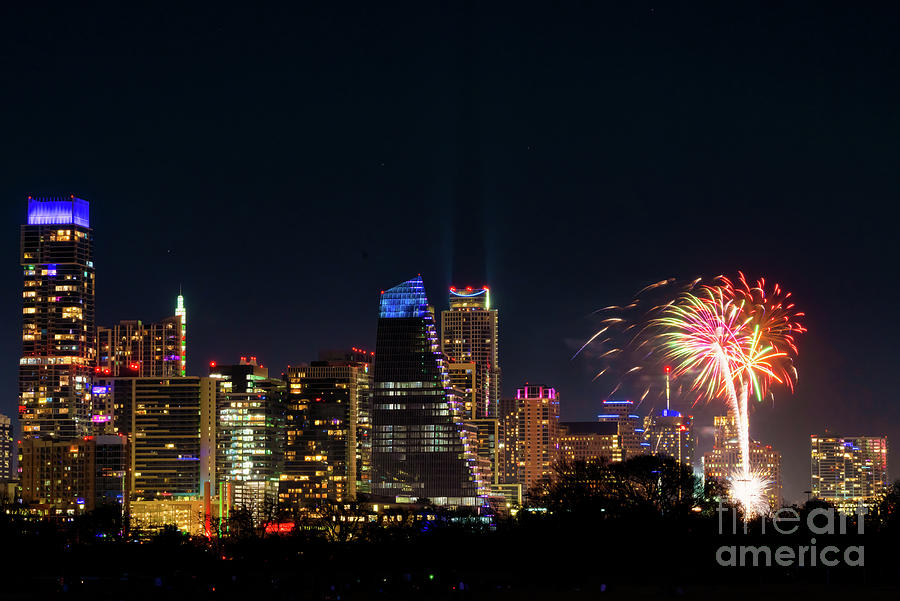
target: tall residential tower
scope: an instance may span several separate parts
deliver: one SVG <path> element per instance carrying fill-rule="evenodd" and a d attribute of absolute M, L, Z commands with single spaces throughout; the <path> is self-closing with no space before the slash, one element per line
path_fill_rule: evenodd
<path fill-rule="evenodd" d="M 485 286 L 480 289 L 450 287 L 449 309 L 441 313 L 441 348 L 448 360 L 452 379 L 458 379 L 453 375 L 455 364 L 459 364 L 463 374 L 474 363 L 474 373 L 470 379 L 472 385 L 473 418 L 497 417 L 497 407 L 500 397 L 500 373 L 498 346 L 498 311 L 491 308 L 489 287 Z"/>
<path fill-rule="evenodd" d="M 94 302 L 93 236 L 89 220 L 89 202 L 71 196 L 67 198 L 28 198 L 27 224 L 21 226 L 20 259 L 24 275 L 22 353 L 19 364 L 19 415 L 24 438 L 46 438 L 71 439 L 88 434 L 90 429 L 90 381 L 96 356 Z"/>

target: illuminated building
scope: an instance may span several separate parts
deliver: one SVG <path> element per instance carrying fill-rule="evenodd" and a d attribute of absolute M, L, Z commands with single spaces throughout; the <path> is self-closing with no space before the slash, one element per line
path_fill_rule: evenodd
<path fill-rule="evenodd" d="M 4 483 L 13 479 L 13 459 L 15 452 L 13 441 L 13 435 L 11 421 L 7 415 L 0 414 L 0 484 Z"/>
<path fill-rule="evenodd" d="M 216 462 L 215 442 L 216 418 L 216 379 L 207 377 L 138 378 L 121 377 L 98 379 L 94 387 L 102 387 L 104 391 L 96 393 L 104 398 L 111 426 L 110 431 L 127 437 L 129 453 L 126 488 L 132 500 L 140 500 L 196 497 L 201 494 L 205 483 L 215 486 Z"/>
<path fill-rule="evenodd" d="M 220 365 L 210 362 L 209 375 L 217 382 L 216 465 L 216 481 L 231 483 L 232 496 L 231 505 L 248 509 L 256 518 L 262 518 L 269 509 L 273 507 L 277 499 L 278 481 L 284 462 L 284 425 L 286 384 L 281 380 L 269 378 L 268 369 L 258 364 L 255 357 L 241 357 L 238 365 Z"/>
<path fill-rule="evenodd" d="M 175 316 L 180 318 L 180 330 L 181 328 L 180 345 L 181 369 L 180 376 L 186 376 L 186 363 L 187 359 L 186 352 L 186 309 L 184 303 L 184 297 L 180 292 L 176 300 Z"/>
<path fill-rule="evenodd" d="M 458 391 L 463 400 L 463 412 L 466 419 L 474 419 L 476 415 L 476 394 L 478 391 L 476 379 L 476 367 L 475 363 L 455 363 L 449 360 L 446 364 L 451 387 Z"/>
<path fill-rule="evenodd" d="M 477 290 L 470 287 L 464 289 L 450 288 L 449 309 L 441 312 L 441 347 L 451 366 L 451 376 L 454 363 L 475 364 L 473 383 L 474 418 L 496 417 L 500 391 L 501 377 L 498 348 L 498 311 L 491 308 L 489 288 L 485 286 Z"/>
<path fill-rule="evenodd" d="M 518 402 L 518 429 L 519 437 L 517 441 L 520 482 L 527 491 L 538 485 L 549 482 L 553 476 L 553 467 L 558 458 L 559 442 L 559 395 L 554 388 L 526 384 L 523 388 L 517 389 L 516 398 Z"/>
<path fill-rule="evenodd" d="M 679 411 L 665 409 L 644 418 L 645 441 L 649 443 L 648 450 L 650 454 L 670 457 L 689 467 L 693 466 L 693 459 L 696 442 L 693 430 L 693 416 L 683 416 Z"/>
<path fill-rule="evenodd" d="M 623 450 L 621 446 L 618 431 L 618 424 L 614 422 L 560 422 L 559 459 L 569 462 L 618 462 L 623 460 Z"/>
<path fill-rule="evenodd" d="M 703 455 L 703 467 L 704 479 L 714 479 L 726 486 L 733 475 L 741 471 L 740 446 L 737 437 L 736 423 L 733 414 L 725 416 L 714 416 L 714 445 L 713 450 Z M 762 475 L 768 482 L 765 494 L 771 509 L 779 509 L 782 505 L 782 480 L 781 453 L 771 446 L 751 440 L 749 448 L 749 460 L 751 472 Z"/>
<path fill-rule="evenodd" d="M 617 423 L 619 442 L 622 451 L 622 460 L 626 460 L 639 455 L 647 454 L 650 444 L 646 441 L 642 418 L 636 411 L 633 401 L 627 400 L 604 400 L 602 404 L 602 412 L 598 417 L 598 422 Z"/>
<path fill-rule="evenodd" d="M 144 323 L 139 320 L 124 320 L 111 327 L 98 327 L 98 359 L 95 374 L 106 376 L 151 377 L 177 377 L 182 375 L 181 334 L 181 316 L 172 316 L 153 323 Z"/>
<path fill-rule="evenodd" d="M 285 468 L 280 485 L 279 495 L 282 502 L 295 506 L 326 499 L 341 501 L 355 499 L 361 481 L 360 450 L 358 442 L 360 406 L 368 407 L 372 384 L 372 370 L 367 356 L 351 353 L 348 358 L 328 361 L 316 361 L 311 364 L 288 368 L 287 375 L 289 389 L 286 434 Z"/>
<path fill-rule="evenodd" d="M 368 351 L 354 347 L 350 351 L 334 350 L 324 350 L 319 352 L 319 361 L 335 361 L 352 362 L 369 365 L 369 369 L 366 375 L 366 387 L 359 387 L 357 414 L 356 432 L 357 446 L 357 493 L 371 494 L 372 472 L 372 426 L 371 422 L 374 351 Z"/>
<path fill-rule="evenodd" d="M 372 420 L 373 436 L 373 494 L 405 503 L 426 497 L 436 504 L 454 506 L 479 504 L 479 493 L 472 450 L 464 436 L 462 400 L 453 393 L 435 329 L 433 309 L 429 306 L 421 276 L 382 292 L 376 339 Z"/>
<path fill-rule="evenodd" d="M 499 484 L 499 420 L 491 418 L 467 419 L 462 422 L 470 433 L 470 445 L 474 447 L 474 454 L 476 462 L 477 477 L 484 487 L 495 484 Z"/>
<path fill-rule="evenodd" d="M 497 454 L 498 461 L 497 474 L 498 484 L 521 484 L 521 477 L 519 466 L 519 409 L 521 402 L 518 398 L 501 399 L 498 404 L 498 428 L 499 440 Z"/>
<path fill-rule="evenodd" d="M 129 510 L 132 528 L 147 534 L 152 534 L 158 532 L 166 526 L 175 525 L 181 532 L 193 536 L 209 535 L 210 524 L 217 522 L 221 516 L 227 519 L 228 513 L 228 508 L 222 506 L 218 497 L 212 496 L 209 502 L 202 498 L 186 499 L 164 499 L 137 501 L 132 501 Z"/>
<path fill-rule="evenodd" d="M 90 511 L 103 504 L 122 504 L 124 493 L 127 455 L 124 436 L 86 436 L 67 441 L 30 438 L 24 439 L 20 448 L 22 469 L 20 475 L 23 500 L 47 510 L 52 514 L 73 514 L 79 512 Z"/>
<path fill-rule="evenodd" d="M 94 314 L 94 284 L 93 237 L 89 222 L 89 203 L 72 196 L 67 198 L 28 199 L 27 225 L 21 226 L 20 260 L 24 275 L 22 353 L 19 364 L 19 414 L 24 438 L 50 436 L 61 439 L 73 439 L 89 433 L 89 386 L 96 354 Z"/>
<path fill-rule="evenodd" d="M 811 435 L 811 489 L 813 497 L 830 502 L 844 512 L 853 513 L 859 505 L 872 505 L 891 484 L 887 469 L 887 456 L 888 446 L 886 437 L 842 437 L 825 434 L 827 435 Z"/>

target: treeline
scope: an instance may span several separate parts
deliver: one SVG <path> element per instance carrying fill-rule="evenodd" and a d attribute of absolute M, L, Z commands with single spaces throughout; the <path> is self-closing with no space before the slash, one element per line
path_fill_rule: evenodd
<path fill-rule="evenodd" d="M 552 481 L 529 492 L 529 501 L 513 516 L 479 516 L 470 511 L 452 511 L 427 505 L 372 513 L 370 504 L 362 500 L 350 503 L 320 502 L 309 511 L 281 512 L 275 518 L 294 522 L 294 529 L 275 535 L 253 525 L 247 512 L 234 512 L 221 538 L 189 537 L 170 527 L 137 544 L 116 512 L 103 509 L 65 524 L 31 520 L 13 505 L 0 510 L 0 538 L 20 555 L 41 560 L 16 562 L 9 592 L 59 592 L 63 587 L 97 598 L 100 591 L 117 591 L 113 598 L 156 598 L 168 591 L 184 594 L 266 595 L 275 598 L 343 599 L 540 598 L 562 594 L 570 598 L 593 598 L 602 591 L 623 590 L 638 599 L 644 590 L 648 597 L 760 585 L 839 590 L 841 586 L 896 587 L 900 557 L 894 543 L 900 530 L 900 485 L 895 485 L 865 522 L 864 535 L 853 534 L 857 525 L 851 518 L 847 536 L 820 537 L 820 544 L 865 544 L 865 567 L 766 567 L 728 568 L 716 564 L 716 548 L 733 544 L 809 544 L 810 534 L 805 528 L 790 536 L 760 533 L 761 521 L 749 521 L 744 535 L 742 518 L 736 519 L 740 532 L 729 531 L 732 521 L 722 515 L 723 489 L 714 484 L 704 487 L 689 469 L 670 459 L 644 456 L 616 464 L 561 463 Z M 795 509 L 802 523 L 812 512 L 829 506 L 814 501 Z"/>

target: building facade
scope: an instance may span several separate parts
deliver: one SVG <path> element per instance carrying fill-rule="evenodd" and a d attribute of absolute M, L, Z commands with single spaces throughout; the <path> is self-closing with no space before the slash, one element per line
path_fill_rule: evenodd
<path fill-rule="evenodd" d="M 368 361 L 338 359 L 327 361 L 316 361 L 308 365 L 289 367 L 286 376 L 289 385 L 286 437 L 285 467 L 279 490 L 280 501 L 296 506 L 328 499 L 338 501 L 354 500 L 363 483 L 370 475 L 370 470 L 364 459 L 366 449 L 360 445 L 360 407 L 368 407 L 372 383 L 372 370 Z"/>
<path fill-rule="evenodd" d="M 421 277 L 417 277 L 381 293 L 375 353 L 372 421 L 373 443 L 373 494 L 402 502 L 426 498 L 439 505 L 478 505 L 481 493 L 476 482 L 474 452 L 463 435 L 464 401 L 453 394 L 435 328 L 433 309 L 429 306 Z"/>
<path fill-rule="evenodd" d="M 693 417 L 684 415 L 677 411 L 669 409 L 663 409 L 644 418 L 644 428 L 645 440 L 649 445 L 647 449 L 650 454 L 670 457 L 689 467 L 693 467 L 693 460 L 696 444 L 696 440 L 693 429 Z"/>
<path fill-rule="evenodd" d="M 870 437 L 866 436 L 844 437 L 825 434 L 827 435 L 811 435 L 811 489 L 813 497 L 830 502 L 845 512 L 855 512 L 858 505 L 872 505 L 891 484 L 888 474 L 887 463 L 888 442 L 886 437 Z"/>
<path fill-rule="evenodd" d="M 491 308 L 489 288 L 485 286 L 477 290 L 470 287 L 464 289 L 450 288 L 449 309 L 441 313 L 441 347 L 450 364 L 474 364 L 475 372 L 473 380 L 473 418 L 496 418 L 501 388 L 501 374 L 499 362 L 499 322 L 497 309 Z"/>
<path fill-rule="evenodd" d="M 624 453 L 620 443 L 618 431 L 618 424 L 614 422 L 560 422 L 559 459 L 568 462 L 602 463 L 619 462 L 623 460 Z"/>
<path fill-rule="evenodd" d="M 518 438 L 515 442 L 518 456 L 520 481 L 526 491 L 543 484 L 549 483 L 553 476 L 554 465 L 558 459 L 560 430 L 559 425 L 559 395 L 554 388 L 527 384 L 517 390 L 516 397 L 518 407 Z"/>
<path fill-rule="evenodd" d="M 181 316 L 172 316 L 154 323 L 144 323 L 139 320 L 124 320 L 111 327 L 98 327 L 98 360 L 95 373 L 102 376 L 151 377 L 177 377 L 182 375 L 181 334 Z"/>
<path fill-rule="evenodd" d="M 0 414 L 0 484 L 3 484 L 14 479 L 14 460 L 16 452 L 14 445 L 14 441 L 11 420 L 7 415 Z"/>
<path fill-rule="evenodd" d="M 126 486 L 126 498 L 133 500 L 174 499 L 195 498 L 203 493 L 206 482 L 215 490 L 216 464 L 216 378 L 206 377 L 138 378 L 100 378 L 94 383 L 95 397 L 102 401 L 104 413 L 94 413 L 104 419 L 100 424 L 106 434 L 121 435 L 127 439 L 128 451 Z"/>
<path fill-rule="evenodd" d="M 19 414 L 23 437 L 74 439 L 89 433 L 90 383 L 96 358 L 94 299 L 93 236 L 89 220 L 89 203 L 71 196 L 67 198 L 28 198 L 27 224 L 21 226 L 20 260 L 23 271 L 23 310 L 22 351 L 18 372 Z"/>
<path fill-rule="evenodd" d="M 268 369 L 259 365 L 255 357 L 241 357 L 240 363 L 232 365 L 219 365 L 212 361 L 209 367 L 209 376 L 216 381 L 216 481 L 230 483 L 233 496 L 230 504 L 250 511 L 256 518 L 261 518 L 273 509 L 277 500 L 278 483 L 284 464 L 284 437 L 286 384 L 281 380 L 269 378 Z"/>
<path fill-rule="evenodd" d="M 703 455 L 703 471 L 705 480 L 715 480 L 726 485 L 741 469 L 740 448 L 737 436 L 736 422 L 733 413 L 725 416 L 714 416 L 714 445 L 713 450 Z M 782 455 L 771 445 L 766 445 L 750 439 L 749 450 L 750 471 L 766 480 L 765 496 L 771 510 L 778 510 L 782 505 Z"/>
<path fill-rule="evenodd" d="M 619 444 L 622 450 L 622 460 L 626 460 L 639 455 L 647 454 L 650 444 L 646 439 L 643 419 L 637 412 L 634 402 L 630 400 L 603 400 L 602 405 L 602 413 L 598 415 L 598 421 L 602 423 L 616 423 L 619 439 Z"/>
<path fill-rule="evenodd" d="M 20 452 L 22 457 L 21 484 L 23 500 L 45 510 L 48 515 L 71 515 L 92 510 L 103 504 L 123 504 L 127 457 L 125 438 L 118 436 L 86 436 L 66 441 L 44 438 L 27 438 L 23 440 Z"/>

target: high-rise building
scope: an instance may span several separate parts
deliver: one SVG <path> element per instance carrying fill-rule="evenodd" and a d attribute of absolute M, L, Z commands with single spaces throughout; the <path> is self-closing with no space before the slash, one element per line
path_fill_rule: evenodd
<path fill-rule="evenodd" d="M 186 308 L 184 302 L 184 296 L 179 292 L 176 301 L 175 316 L 180 318 L 180 327 L 181 331 L 179 352 L 181 360 L 180 373 L 181 376 L 186 376 L 187 355 L 186 354 Z"/>
<path fill-rule="evenodd" d="M 476 419 L 476 414 L 478 386 L 476 380 L 476 364 L 471 362 L 461 363 L 456 363 L 448 358 L 446 363 L 451 387 L 455 389 L 459 395 L 463 400 L 463 413 L 466 419 Z"/>
<path fill-rule="evenodd" d="M 679 412 L 671 409 L 663 409 L 644 418 L 645 442 L 650 443 L 647 449 L 650 454 L 670 457 L 689 467 L 693 467 L 693 459 L 696 442 L 693 430 L 693 417 L 683 415 Z"/>
<path fill-rule="evenodd" d="M 706 480 L 712 479 L 726 485 L 736 474 L 740 473 L 742 465 L 735 416 L 730 412 L 728 416 L 714 416 L 714 445 L 713 450 L 703 455 L 703 473 Z M 782 478 L 781 455 L 772 445 L 766 445 L 750 439 L 749 446 L 749 462 L 751 472 L 758 475 L 767 481 L 765 494 L 770 508 L 776 510 L 782 506 Z"/>
<path fill-rule="evenodd" d="M 618 428 L 619 442 L 622 452 L 622 460 L 626 460 L 639 455 L 647 454 L 650 443 L 645 440 L 645 434 L 642 417 L 638 414 L 633 401 L 629 400 L 604 400 L 602 404 L 602 413 L 598 415 L 598 422 L 616 423 Z"/>
<path fill-rule="evenodd" d="M 468 287 L 464 289 L 450 288 L 449 304 L 450 308 L 441 314 L 441 342 L 442 349 L 450 364 L 474 364 L 475 370 L 473 381 L 474 418 L 496 417 L 501 388 L 501 376 L 498 347 L 498 310 L 491 308 L 489 288 L 485 286 L 478 290 Z M 451 379 L 454 370 L 451 366 Z"/>
<path fill-rule="evenodd" d="M 139 320 L 124 320 L 111 327 L 98 327 L 98 360 L 95 373 L 102 376 L 149 377 L 177 377 L 182 375 L 181 338 L 182 337 L 181 316 L 172 316 L 153 323 L 144 323 Z"/>
<path fill-rule="evenodd" d="M 13 443 L 13 432 L 10 418 L 6 415 L 0 414 L 0 485 L 1 485 L 13 479 L 13 473 L 15 450 Z"/>
<path fill-rule="evenodd" d="M 286 460 L 279 493 L 282 502 L 294 505 L 325 499 L 343 501 L 355 499 L 364 475 L 368 479 L 369 471 L 361 460 L 364 455 L 359 444 L 360 423 L 359 414 L 360 407 L 368 407 L 371 392 L 372 372 L 367 356 L 348 357 L 350 358 L 312 362 L 311 364 L 287 368 L 287 378 L 289 387 L 288 406 Z"/>
<path fill-rule="evenodd" d="M 464 437 L 462 400 L 453 393 L 435 329 L 433 308 L 429 306 L 421 276 L 382 292 L 376 340 L 372 420 L 373 436 L 373 493 L 399 501 L 427 498 L 438 505 L 477 505 L 481 494 L 476 481 L 474 451 Z"/>
<path fill-rule="evenodd" d="M 624 453 L 620 443 L 617 422 L 597 422 L 560 422 L 560 428 L 559 459 L 569 462 L 602 462 L 609 463 L 622 461 Z"/>
<path fill-rule="evenodd" d="M 217 381 L 216 463 L 217 481 L 231 483 L 234 506 L 246 509 L 257 518 L 263 518 L 277 501 L 278 481 L 284 462 L 284 430 L 286 385 L 282 380 L 269 378 L 268 369 L 259 365 L 255 357 L 241 357 L 239 363 L 234 365 L 221 365 L 211 361 L 208 375 Z"/>
<path fill-rule="evenodd" d="M 524 387 L 517 389 L 516 398 L 518 402 L 518 431 L 519 437 L 517 441 L 520 481 L 526 491 L 538 485 L 549 482 L 553 476 L 553 466 L 558 459 L 560 430 L 559 426 L 559 395 L 555 389 L 550 387 L 530 385 L 526 383 Z"/>
<path fill-rule="evenodd" d="M 23 440 L 21 450 L 22 460 L 21 483 L 23 500 L 38 506 L 52 515 L 70 515 L 81 512 L 90 511 L 103 504 L 122 504 L 126 475 L 126 460 L 125 439 L 121 436 L 86 436 L 66 441 L 49 439 L 27 438 Z"/>
<path fill-rule="evenodd" d="M 94 302 L 93 236 L 89 221 L 89 205 L 87 201 L 71 196 L 67 198 L 28 198 L 27 224 L 21 227 L 20 258 L 24 276 L 23 303 L 23 349 L 19 364 L 19 415 L 24 438 L 39 437 L 44 438 L 73 439 L 89 433 L 90 382 L 96 357 Z"/>
<path fill-rule="evenodd" d="M 521 400 L 516 398 L 501 399 L 498 404 L 498 434 L 499 432 L 497 479 L 499 484 L 521 484 L 522 480 L 521 475 L 519 457 L 519 415 Z"/>
<path fill-rule="evenodd" d="M 215 490 L 216 460 L 216 378 L 202 377 L 140 378 L 97 378 L 94 385 L 96 395 L 104 400 L 102 417 L 104 426 L 112 424 L 104 431 L 128 437 L 128 453 L 126 489 L 132 500 L 174 499 L 194 498 L 203 494 L 206 482 Z"/>
<path fill-rule="evenodd" d="M 823 435 L 811 435 L 811 489 L 813 497 L 833 503 L 841 511 L 853 513 L 859 505 L 871 505 L 890 485 L 887 467 L 887 438 L 862 436 L 844 437 L 827 434 Z"/>

